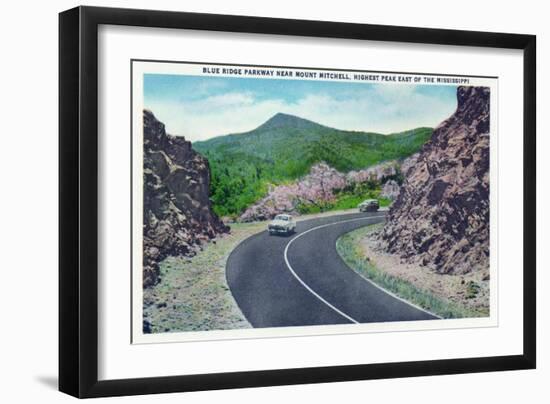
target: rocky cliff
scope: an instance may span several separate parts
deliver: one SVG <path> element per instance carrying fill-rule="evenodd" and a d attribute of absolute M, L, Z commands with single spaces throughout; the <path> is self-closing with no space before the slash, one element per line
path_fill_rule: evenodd
<path fill-rule="evenodd" d="M 416 262 L 430 267 L 440 273 L 467 273 L 471 271 L 486 271 L 488 278 L 489 253 L 489 89 L 482 87 L 458 87 L 457 92 L 458 106 L 454 114 L 435 129 L 430 139 L 407 167 L 402 166 L 404 181 L 398 196 L 390 210 L 386 224 L 381 233 L 382 243 L 387 251 L 398 255 L 407 262 Z"/>
<path fill-rule="evenodd" d="M 191 144 L 182 137 L 177 137 L 166 134 L 164 124 L 158 121 L 150 111 L 144 110 L 144 156 L 143 164 L 144 170 L 143 185 L 144 189 L 143 258 L 143 287 L 152 286 L 159 281 L 159 262 L 168 256 L 193 255 L 197 246 L 221 233 L 229 230 L 212 211 L 209 199 L 209 189 L 210 177 L 208 161 L 191 148 Z"/>

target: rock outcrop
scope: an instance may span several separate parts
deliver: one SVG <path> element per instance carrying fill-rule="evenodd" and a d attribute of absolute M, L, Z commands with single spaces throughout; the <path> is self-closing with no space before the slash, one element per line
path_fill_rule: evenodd
<path fill-rule="evenodd" d="M 198 245 L 229 230 L 212 211 L 209 196 L 210 175 L 208 161 L 193 150 L 190 143 L 183 138 L 166 134 L 164 124 L 158 121 L 151 111 L 144 110 L 144 145 L 143 166 L 144 170 L 143 183 L 144 198 L 143 203 L 143 287 L 152 286 L 159 281 L 159 262 L 168 256 L 193 255 Z"/>
<path fill-rule="evenodd" d="M 380 196 L 386 198 L 393 200 L 397 199 L 398 196 L 400 191 L 400 186 L 397 181 L 396 181 L 392 179 L 392 180 L 387 181 L 383 186 L 381 191 Z"/>
<path fill-rule="evenodd" d="M 349 184 L 355 184 L 373 181 L 380 183 L 384 182 L 395 177 L 399 174 L 401 162 L 394 160 L 388 160 L 361 170 L 351 171 L 345 176 Z"/>
<path fill-rule="evenodd" d="M 425 144 L 419 153 L 402 168 L 404 181 L 396 201 L 391 208 L 385 225 L 380 234 L 383 246 L 388 252 L 397 254 L 407 262 L 415 262 L 430 267 L 440 273 L 467 273 L 473 271 L 487 271 L 488 277 L 489 263 L 489 113 L 490 89 L 483 87 L 458 87 L 457 92 L 458 106 L 454 114 L 435 129 L 430 140 Z"/>

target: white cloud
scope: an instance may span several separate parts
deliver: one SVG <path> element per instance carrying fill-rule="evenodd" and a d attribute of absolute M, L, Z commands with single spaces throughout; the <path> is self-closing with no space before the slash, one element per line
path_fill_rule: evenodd
<path fill-rule="evenodd" d="M 456 106 L 454 99 L 443 103 L 441 97 L 418 93 L 413 86 L 395 85 L 377 85 L 367 89 L 347 93 L 331 94 L 308 94 L 293 104 L 279 99 L 258 100 L 252 92 L 235 92 L 212 96 L 194 101 L 183 101 L 176 103 L 154 102 L 146 106 L 153 111 L 159 120 L 164 122 L 169 133 L 183 135 L 190 141 L 203 140 L 215 136 L 252 130 L 278 112 L 288 113 L 312 120 L 321 124 L 339 129 L 368 131 L 386 133 L 401 131 L 421 126 L 429 126 L 434 127 L 453 113 Z"/>
<path fill-rule="evenodd" d="M 198 101 L 189 104 L 190 107 L 198 112 L 205 111 L 210 111 L 217 108 L 237 108 L 249 106 L 253 104 L 255 100 L 253 94 L 249 92 L 241 93 L 237 93 L 229 93 L 210 96 Z"/>
<path fill-rule="evenodd" d="M 272 100 L 256 102 L 250 94 L 230 94 L 226 95 L 209 97 L 198 102 L 166 103 L 152 103 L 146 107 L 154 112 L 157 118 L 166 124 L 167 133 L 184 136 L 190 141 L 204 140 L 214 136 L 243 132 L 253 129 L 267 120 L 276 113 L 285 109 L 285 105 L 282 101 Z"/>

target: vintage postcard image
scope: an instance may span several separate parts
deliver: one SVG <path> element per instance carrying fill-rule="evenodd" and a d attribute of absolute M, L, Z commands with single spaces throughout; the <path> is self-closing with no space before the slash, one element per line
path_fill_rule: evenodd
<path fill-rule="evenodd" d="M 132 341 L 137 344 L 227 338 L 248 338 L 497 326 L 497 274 L 495 233 L 497 204 L 496 152 L 497 78 L 439 74 L 332 70 L 328 69 L 147 61 L 133 60 L 132 65 Z"/>

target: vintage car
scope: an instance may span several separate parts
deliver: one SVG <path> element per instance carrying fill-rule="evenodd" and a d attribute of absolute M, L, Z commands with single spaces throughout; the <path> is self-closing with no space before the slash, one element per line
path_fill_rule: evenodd
<path fill-rule="evenodd" d="M 296 227 L 296 223 L 290 215 L 286 214 L 279 214 L 269 223 L 268 228 L 270 235 L 277 234 L 290 234 L 295 232 Z"/>
<path fill-rule="evenodd" d="M 360 212 L 374 212 L 378 211 L 379 207 L 379 203 L 377 199 L 367 199 L 359 204 L 358 207 Z"/>

